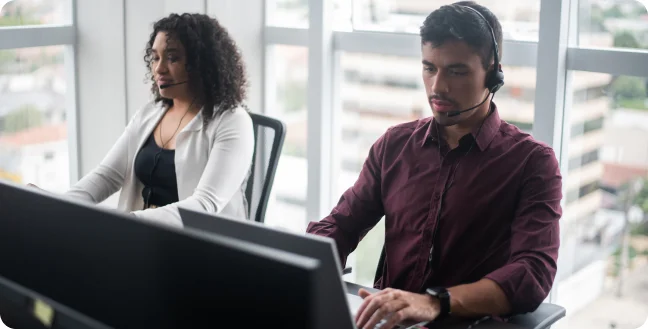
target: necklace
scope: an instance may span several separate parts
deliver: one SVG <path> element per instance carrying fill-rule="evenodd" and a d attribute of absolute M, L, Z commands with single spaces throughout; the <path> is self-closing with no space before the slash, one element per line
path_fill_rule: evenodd
<path fill-rule="evenodd" d="M 164 149 L 167 144 L 174 138 L 178 131 L 181 125 L 184 118 L 191 109 L 193 105 L 194 102 L 193 99 L 190 105 L 181 118 L 175 131 L 171 137 L 165 142 L 162 144 L 161 148 Z M 163 125 L 161 122 L 160 125 L 159 134 L 160 142 L 163 142 L 162 135 L 162 129 Z"/>

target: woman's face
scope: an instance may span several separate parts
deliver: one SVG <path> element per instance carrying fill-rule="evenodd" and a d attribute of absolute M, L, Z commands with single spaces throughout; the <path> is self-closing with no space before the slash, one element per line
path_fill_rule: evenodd
<path fill-rule="evenodd" d="M 174 38 L 168 37 L 166 32 L 162 31 L 157 34 L 152 47 L 151 71 L 159 89 L 159 93 L 163 98 L 172 99 L 180 99 L 189 98 L 189 75 L 186 69 L 186 60 L 185 49 L 181 42 Z"/>

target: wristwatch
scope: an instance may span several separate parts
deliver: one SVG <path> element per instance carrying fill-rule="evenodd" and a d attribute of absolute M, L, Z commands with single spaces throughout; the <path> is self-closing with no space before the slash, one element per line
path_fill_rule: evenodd
<path fill-rule="evenodd" d="M 451 314 L 450 305 L 450 292 L 446 288 L 442 287 L 434 287 L 432 288 L 428 288 L 425 293 L 439 300 L 440 304 L 440 313 L 437 319 L 443 319 Z"/>

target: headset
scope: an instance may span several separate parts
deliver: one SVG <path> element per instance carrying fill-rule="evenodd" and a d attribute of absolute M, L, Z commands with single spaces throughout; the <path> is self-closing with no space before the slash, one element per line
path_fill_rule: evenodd
<path fill-rule="evenodd" d="M 453 117 L 458 116 L 463 113 L 471 111 L 483 105 L 491 94 L 494 96 L 497 91 L 504 85 L 504 74 L 500 67 L 499 54 L 499 47 L 492 27 L 488 21 L 480 12 L 473 8 L 468 6 L 459 6 L 472 11 L 475 13 L 485 22 L 489 29 L 492 41 L 494 62 L 494 66 L 493 70 L 489 70 L 486 75 L 485 86 L 489 91 L 489 94 L 478 104 L 467 109 L 451 111 L 446 114 L 449 117 Z"/>
<path fill-rule="evenodd" d="M 472 11 L 478 15 L 485 23 L 488 27 L 491 35 L 493 48 L 494 62 L 494 68 L 487 73 L 485 85 L 488 90 L 493 94 L 497 92 L 504 84 L 504 74 L 500 67 L 499 48 L 495 35 L 494 30 L 487 19 L 477 10 L 471 7 L 467 6 L 462 6 L 462 7 Z"/>

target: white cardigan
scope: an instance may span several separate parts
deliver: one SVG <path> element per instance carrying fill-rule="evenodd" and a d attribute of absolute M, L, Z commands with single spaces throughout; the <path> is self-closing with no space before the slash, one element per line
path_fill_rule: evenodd
<path fill-rule="evenodd" d="M 216 117 L 204 128 L 201 110 L 176 136 L 175 164 L 179 201 L 159 208 L 143 210 L 144 202 L 141 194 L 144 187 L 134 173 L 134 163 L 135 157 L 161 119 L 165 111 L 162 103 L 149 103 L 135 114 L 117 141 L 97 168 L 85 176 L 66 193 L 67 196 L 95 203 L 100 203 L 122 188 L 117 209 L 132 213 L 140 218 L 176 226 L 183 227 L 178 207 L 223 214 L 234 218 L 247 219 L 247 204 L 244 193 L 255 145 L 253 129 L 251 118 L 243 108 L 238 108 L 234 111 L 227 111 Z"/>

